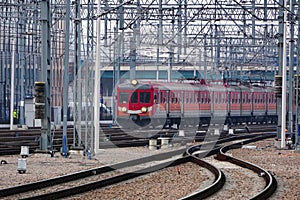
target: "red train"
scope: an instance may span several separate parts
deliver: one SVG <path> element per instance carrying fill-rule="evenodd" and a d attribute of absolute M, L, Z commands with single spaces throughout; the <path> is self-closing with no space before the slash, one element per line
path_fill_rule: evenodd
<path fill-rule="evenodd" d="M 181 125 L 197 125 L 201 126 L 205 124 L 216 123 L 220 123 L 229 125 L 233 124 L 248 123 L 277 123 L 277 114 L 276 99 L 274 93 L 273 88 L 269 87 L 241 86 L 218 85 L 206 84 L 205 81 L 193 81 L 188 83 L 183 81 L 173 82 L 138 81 L 133 79 L 131 82 L 120 84 L 117 90 L 117 123 L 124 128 L 153 127 L 162 126 L 166 128 L 176 125 L 178 129 Z"/>

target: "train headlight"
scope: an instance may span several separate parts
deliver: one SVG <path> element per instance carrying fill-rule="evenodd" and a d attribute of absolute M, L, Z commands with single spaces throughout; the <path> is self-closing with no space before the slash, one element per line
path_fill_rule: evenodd
<path fill-rule="evenodd" d="M 122 107 L 121 111 L 123 112 L 127 112 L 127 108 L 126 107 Z"/>
<path fill-rule="evenodd" d="M 134 79 L 134 80 L 131 81 L 131 83 L 134 87 L 135 86 L 138 84 L 138 81 Z"/>
<path fill-rule="evenodd" d="M 147 108 L 146 107 L 142 107 L 141 110 L 142 114 L 143 113 L 147 112 Z"/>

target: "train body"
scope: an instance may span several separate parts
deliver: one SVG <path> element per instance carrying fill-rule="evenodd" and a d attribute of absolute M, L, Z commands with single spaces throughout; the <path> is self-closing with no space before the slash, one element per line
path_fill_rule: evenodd
<path fill-rule="evenodd" d="M 210 124 L 212 121 L 229 125 L 243 123 L 277 123 L 277 108 L 276 100 L 272 87 L 239 86 L 219 85 L 206 84 L 205 81 L 196 81 L 187 83 L 183 82 L 170 82 L 138 81 L 134 80 L 131 82 L 125 83 L 118 85 L 117 92 L 117 123 L 124 128 L 153 127 L 159 126 L 168 127 L 186 125 L 202 126 L 205 124 Z"/>

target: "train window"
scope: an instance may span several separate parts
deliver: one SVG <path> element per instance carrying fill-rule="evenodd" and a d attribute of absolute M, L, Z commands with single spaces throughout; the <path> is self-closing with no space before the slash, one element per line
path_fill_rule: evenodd
<path fill-rule="evenodd" d="M 258 103 L 260 103 L 261 105 L 262 101 L 262 94 L 259 94 L 258 97 Z"/>
<path fill-rule="evenodd" d="M 200 103 L 200 93 L 196 93 L 196 103 Z"/>
<path fill-rule="evenodd" d="M 150 92 L 140 92 L 140 102 L 143 103 L 150 103 Z"/>
<path fill-rule="evenodd" d="M 165 102 L 164 99 L 164 93 L 162 92 L 160 92 L 160 103 L 164 103 Z"/>
<path fill-rule="evenodd" d="M 225 94 L 222 93 L 221 96 L 221 103 L 223 103 L 224 105 L 225 101 Z"/>
<path fill-rule="evenodd" d="M 138 94 L 139 93 L 136 92 L 132 93 L 131 98 L 131 103 L 137 103 L 138 101 Z"/>
<path fill-rule="evenodd" d="M 186 93 L 185 98 L 186 96 L 186 102 L 188 105 L 189 101 L 189 93 Z"/>
<path fill-rule="evenodd" d="M 223 103 L 224 105 L 224 94 L 222 92 L 220 95 L 220 103 Z"/>
<path fill-rule="evenodd" d="M 126 92 L 120 92 L 119 101 L 121 103 L 128 103 L 128 93 Z"/>
<path fill-rule="evenodd" d="M 154 95 L 154 103 L 157 104 L 158 103 L 157 99 L 158 101 L 157 94 L 156 92 Z"/>
<path fill-rule="evenodd" d="M 181 103 L 182 101 L 179 93 L 177 97 L 178 103 Z"/>
<path fill-rule="evenodd" d="M 176 100 L 175 99 L 177 98 L 173 97 L 171 99 L 171 103 L 176 103 Z"/>

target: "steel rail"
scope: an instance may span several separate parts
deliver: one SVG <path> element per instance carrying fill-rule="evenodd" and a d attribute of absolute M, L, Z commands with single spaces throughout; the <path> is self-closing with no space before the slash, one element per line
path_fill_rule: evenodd
<path fill-rule="evenodd" d="M 180 150 L 175 150 L 173 151 L 155 155 L 150 156 L 137 159 L 106 166 L 99 167 L 91 169 L 70 174 L 63 176 L 58 177 L 26 184 L 13 187 L 7 188 L 0 190 L 0 197 L 4 197 L 22 193 L 39 189 L 59 184 L 84 178 L 104 173 L 113 171 L 117 169 L 121 169 L 123 168 L 154 161 L 159 161 L 170 158 L 174 156 L 183 154 L 185 150 L 186 149 L 178 149 Z"/>
<path fill-rule="evenodd" d="M 213 155 L 217 154 L 218 159 L 229 161 L 242 167 L 251 169 L 258 173 L 262 172 L 265 174 L 264 178 L 266 181 L 267 186 L 265 188 L 262 192 L 258 194 L 251 199 L 265 199 L 273 194 L 276 189 L 277 185 L 276 179 L 274 179 L 270 173 L 263 169 L 250 163 L 236 159 L 226 155 L 223 151 L 227 152 L 226 151 L 232 148 L 238 148 L 242 147 L 242 145 L 264 139 L 271 138 L 277 135 L 273 133 L 264 133 L 257 135 L 237 135 L 229 138 L 225 138 L 220 140 L 215 143 L 217 144 L 221 144 L 226 142 L 230 142 L 235 140 L 248 139 L 244 141 L 223 147 L 221 147 L 216 145 L 209 153 L 205 152 L 206 151 L 196 154 L 194 153 L 201 150 L 202 145 L 196 145 L 191 147 L 186 150 L 185 155 L 193 155 L 197 157 L 204 157 Z M 190 200 L 207 198 L 208 197 L 220 190 L 225 183 L 226 178 L 223 172 L 218 169 L 220 171 L 218 175 L 219 177 L 215 182 L 206 188 L 200 191 L 194 193 L 182 199 L 188 199 Z M 209 142 L 212 144 L 215 142 Z"/>
<path fill-rule="evenodd" d="M 96 189 L 100 189 L 104 187 L 118 183 L 124 181 L 148 174 L 154 172 L 158 171 L 165 168 L 170 167 L 176 166 L 180 164 L 183 164 L 188 162 L 192 162 L 202 167 L 207 165 L 204 164 L 206 163 L 192 156 L 186 156 L 175 160 L 169 161 L 165 163 L 163 163 L 153 166 L 138 170 L 134 172 L 127 173 L 99 181 L 94 182 L 67 189 L 62 190 L 53 192 L 54 193 L 49 193 L 41 195 L 29 197 L 30 198 L 24 198 L 23 200 L 31 199 L 34 200 L 38 199 L 42 200 L 53 199 L 57 199 L 71 196 L 77 194 L 90 191 Z"/>
<path fill-rule="evenodd" d="M 71 181 L 77 180 L 88 177 L 108 172 L 114 171 L 114 170 L 132 166 L 144 163 L 162 160 L 167 159 L 180 154 L 185 155 L 185 157 L 190 157 L 185 154 L 185 149 L 180 149 L 173 151 L 147 157 L 137 159 L 107 166 L 96 168 L 75 173 L 55 178 L 40 181 L 13 187 L 0 190 L 0 197 L 4 197 L 18 194 L 36 190 L 55 185 Z M 209 155 L 218 153 L 220 147 L 216 147 L 216 149 L 208 151 L 206 154 Z M 125 177 L 121 176 L 121 179 L 128 177 L 133 177 L 133 175 L 126 175 Z M 216 171 L 214 168 L 209 171 Z M 196 161 L 202 163 L 204 161 Z M 195 163 L 195 158 L 192 158 Z M 208 165 L 210 164 L 205 164 Z M 220 175 L 215 175 L 218 176 Z M 94 187 L 96 186 L 91 186 Z"/>
<path fill-rule="evenodd" d="M 259 193 L 250 199 L 255 200 L 260 200 L 269 198 L 276 191 L 277 187 L 277 181 L 273 175 L 272 173 L 261 167 L 246 161 L 241 160 L 228 155 L 226 155 L 226 152 L 232 149 L 234 149 L 241 148 L 243 145 L 269 138 L 275 137 L 275 135 L 262 135 L 251 139 L 226 146 L 225 146 L 219 150 L 221 151 L 217 154 L 217 159 L 223 161 L 227 161 L 244 168 L 247 168 L 255 172 L 263 177 L 266 183 L 264 190 Z"/>

